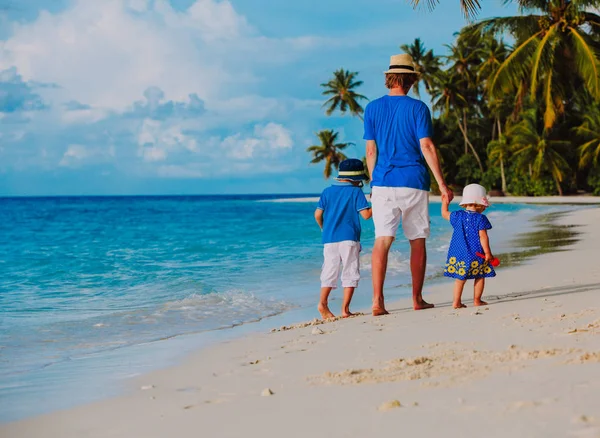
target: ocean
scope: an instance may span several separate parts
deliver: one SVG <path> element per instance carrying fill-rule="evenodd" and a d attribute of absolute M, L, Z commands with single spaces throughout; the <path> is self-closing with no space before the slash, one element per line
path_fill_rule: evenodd
<path fill-rule="evenodd" d="M 0 198 L 0 401 L 0 421 L 10 421 L 115 394 L 124 380 L 156 367 L 168 365 L 191 349 L 243 332 L 234 328 L 243 326 L 245 331 L 262 330 L 267 326 L 315 318 L 322 253 L 320 231 L 313 218 L 316 203 L 297 195 L 201 196 Z M 494 253 L 518 251 L 511 238 L 531 227 L 530 218 L 560 207 L 495 204 L 487 213 L 494 227 L 490 234 Z M 430 282 L 440 278 L 451 233 L 450 225 L 440 217 L 439 204 L 431 203 L 432 238 L 428 241 L 429 256 L 427 274 Z M 408 243 L 400 238 L 391 252 L 385 294 L 390 300 L 409 295 Z M 353 311 L 370 307 L 370 253 L 374 238 L 372 221 L 363 221 L 362 281 L 353 300 Z M 333 312 L 339 307 L 339 296 L 334 291 Z"/>

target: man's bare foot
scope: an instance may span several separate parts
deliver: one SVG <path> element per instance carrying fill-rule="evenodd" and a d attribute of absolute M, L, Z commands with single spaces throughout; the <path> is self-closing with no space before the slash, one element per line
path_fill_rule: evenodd
<path fill-rule="evenodd" d="M 344 318 L 348 318 L 357 315 L 349 311 L 343 311 L 342 313 L 342 317 Z"/>
<path fill-rule="evenodd" d="M 435 307 L 434 304 L 428 303 L 423 300 L 422 300 L 418 302 L 414 302 L 413 305 L 414 310 L 423 310 L 433 308 Z"/>
<path fill-rule="evenodd" d="M 468 307 L 465 304 L 461 303 L 453 303 L 453 308 L 455 309 L 464 308 Z"/>
<path fill-rule="evenodd" d="M 473 302 L 474 306 L 483 306 L 488 305 L 488 303 L 484 301 L 480 300 L 476 301 Z"/>
<path fill-rule="evenodd" d="M 388 311 L 383 308 L 373 308 L 372 311 L 372 315 L 375 316 L 379 316 L 388 315 L 389 313 Z"/>
<path fill-rule="evenodd" d="M 335 318 L 335 315 L 329 310 L 328 306 L 321 303 L 318 306 L 319 313 L 320 313 L 323 320 L 331 319 Z"/>

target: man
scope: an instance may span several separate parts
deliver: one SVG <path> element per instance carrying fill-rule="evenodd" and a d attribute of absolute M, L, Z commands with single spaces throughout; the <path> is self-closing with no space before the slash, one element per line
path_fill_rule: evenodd
<path fill-rule="evenodd" d="M 413 306 L 415 310 L 435 307 L 423 300 L 422 294 L 426 265 L 426 239 L 429 235 L 429 199 L 430 179 L 427 164 L 431 170 L 438 184 L 442 197 L 451 201 L 453 197 L 444 180 L 435 146 L 432 141 L 432 124 L 429 109 L 423 102 L 406 96 L 418 77 L 411 55 L 402 54 L 391 57 L 389 69 L 385 73 L 385 81 L 389 94 L 369 103 L 365 109 L 364 126 L 364 138 L 367 142 L 367 165 L 371 178 L 371 199 L 376 239 L 372 254 L 373 316 L 389 314 L 385 308 L 383 291 L 389 252 L 401 220 L 404 234 L 409 241 L 411 250 L 410 263 L 412 279 Z"/>

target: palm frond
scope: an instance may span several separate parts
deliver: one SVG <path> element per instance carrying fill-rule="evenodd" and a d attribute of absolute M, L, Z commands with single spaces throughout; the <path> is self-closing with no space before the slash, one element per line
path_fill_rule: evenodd
<path fill-rule="evenodd" d="M 581 33 L 576 29 L 570 26 L 569 30 L 571 34 L 573 43 L 575 67 L 580 76 L 584 81 L 588 90 L 595 99 L 600 99 L 600 72 L 597 51 L 593 46 L 588 36 Z"/>

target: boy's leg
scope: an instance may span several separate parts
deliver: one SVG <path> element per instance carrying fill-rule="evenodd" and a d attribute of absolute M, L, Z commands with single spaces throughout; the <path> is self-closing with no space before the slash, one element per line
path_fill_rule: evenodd
<path fill-rule="evenodd" d="M 344 299 L 342 309 L 342 316 L 347 317 L 352 315 L 349 309 L 351 299 L 360 279 L 360 263 L 359 259 L 360 251 L 360 243 L 352 241 L 344 241 L 340 243 L 340 254 L 342 262 L 342 268 L 341 281 L 344 288 Z"/>
<path fill-rule="evenodd" d="M 462 280 L 456 279 L 455 282 L 454 287 L 454 291 L 453 308 L 457 309 L 460 308 L 464 308 L 467 306 L 463 304 L 461 300 L 462 294 L 466 280 Z"/>
<path fill-rule="evenodd" d="M 335 316 L 328 307 L 328 298 L 332 289 L 336 289 L 340 266 L 339 243 L 330 243 L 324 245 L 323 255 L 324 257 L 324 261 L 320 278 L 321 282 L 321 291 L 318 309 L 323 319 L 335 318 Z"/>
<path fill-rule="evenodd" d="M 355 288 L 353 287 L 345 287 L 344 290 L 344 294 L 342 308 L 342 317 L 346 318 L 347 317 L 353 316 L 354 314 L 350 312 L 350 304 Z"/>
<path fill-rule="evenodd" d="M 478 306 L 487 305 L 488 303 L 484 301 L 481 300 L 485 285 L 485 278 L 476 278 L 474 284 L 474 306 Z"/>
<path fill-rule="evenodd" d="M 328 298 L 330 293 L 333 288 L 331 287 L 321 287 L 320 299 L 318 309 L 321 315 L 322 319 L 326 319 L 335 318 L 335 316 L 328 307 Z"/>

